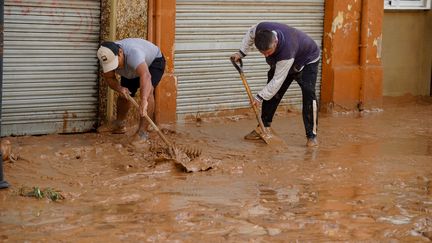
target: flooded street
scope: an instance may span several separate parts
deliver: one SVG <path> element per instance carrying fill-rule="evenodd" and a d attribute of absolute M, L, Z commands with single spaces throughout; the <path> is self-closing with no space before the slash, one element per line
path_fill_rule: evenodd
<path fill-rule="evenodd" d="M 359 113 L 340 112 L 333 114 L 320 114 L 318 137 L 319 148 L 307 148 L 301 114 L 294 112 L 280 112 L 274 121 L 274 128 L 287 145 L 269 146 L 262 142 L 247 141 L 242 138 L 256 126 L 253 115 L 205 119 L 199 124 L 193 122 L 177 125 L 174 131 L 167 133 L 168 138 L 177 144 L 199 147 L 212 162 L 211 170 L 190 173 L 181 172 L 171 161 L 161 158 L 157 146 L 164 144 L 142 145 L 131 144 L 126 136 L 97 133 L 22 137 L 8 137 L 12 144 L 12 152 L 18 155 L 17 161 L 4 163 L 5 178 L 12 186 L 8 189 L 0 191 L 0 242 L 61 241 L 74 242 L 260 242 L 374 241 L 427 242 L 432 241 L 432 98 L 401 97 L 385 99 L 383 109 Z M 65 199 L 58 202 L 19 196 L 19 188 L 33 186 L 54 188 L 61 191 Z M 152 141 L 160 140 L 154 132 Z"/>

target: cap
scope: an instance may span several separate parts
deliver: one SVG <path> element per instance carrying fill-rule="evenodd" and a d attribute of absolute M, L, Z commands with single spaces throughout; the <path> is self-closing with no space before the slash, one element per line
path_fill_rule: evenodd
<path fill-rule="evenodd" d="M 118 55 L 116 55 L 112 49 L 103 45 L 98 49 L 97 54 L 97 56 L 102 66 L 104 74 L 105 73 L 114 70 L 118 67 L 119 63 L 118 59 Z"/>

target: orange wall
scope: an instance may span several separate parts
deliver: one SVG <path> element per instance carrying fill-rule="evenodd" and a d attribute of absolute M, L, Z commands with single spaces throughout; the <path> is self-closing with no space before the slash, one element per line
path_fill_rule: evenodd
<path fill-rule="evenodd" d="M 166 59 L 166 64 L 167 64 L 163 78 L 156 89 L 155 100 L 156 106 L 155 113 L 156 123 L 171 123 L 176 121 L 176 107 L 177 85 L 177 80 L 174 74 L 174 52 L 175 36 L 176 0 L 149 0 L 149 10 L 148 14 L 149 18 L 148 22 L 149 24 L 148 39 L 160 47 L 162 52 Z"/>
<path fill-rule="evenodd" d="M 323 63 L 321 97 L 321 109 L 322 111 L 364 109 L 381 106 L 382 94 L 382 74 L 381 53 L 383 1 L 367 0 L 358 1 L 356 0 L 327 0 L 325 3 L 325 10 L 323 55 L 322 59 Z M 364 44 L 361 45 L 362 37 L 362 33 Z"/>

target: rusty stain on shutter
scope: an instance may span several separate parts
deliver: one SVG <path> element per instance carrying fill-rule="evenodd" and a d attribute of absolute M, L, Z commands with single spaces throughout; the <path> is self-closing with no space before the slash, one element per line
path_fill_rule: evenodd
<path fill-rule="evenodd" d="M 81 1 L 59 0 L 34 0 L 18 1 L 6 0 L 4 4 L 4 55 L 3 112 L 2 135 L 16 135 L 83 132 L 92 129 L 97 120 L 98 84 L 98 64 L 96 53 L 99 41 L 100 23 L 100 0 Z"/>

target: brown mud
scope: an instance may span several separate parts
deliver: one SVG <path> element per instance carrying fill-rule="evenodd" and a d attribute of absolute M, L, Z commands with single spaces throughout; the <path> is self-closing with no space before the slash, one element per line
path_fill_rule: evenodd
<path fill-rule="evenodd" d="M 151 135 L 152 144 L 134 144 L 124 135 L 99 134 L 93 133 L 83 134 L 16 137 L 7 137 L 18 160 L 4 163 L 5 178 L 12 186 L 0 192 L 0 242 L 42 241 L 93 242 L 263 242 L 375 241 L 427 242 L 432 240 L 432 98 L 407 97 L 386 98 L 383 109 L 359 113 L 341 112 L 330 115 L 320 114 L 318 148 L 307 148 L 300 114 L 295 112 L 282 112 L 274 119 L 274 129 L 287 144 L 282 146 L 268 146 L 262 142 L 243 141 L 243 136 L 252 130 L 256 125 L 252 116 L 235 116 L 227 118 L 200 119 L 199 123 L 178 124 L 174 131 L 166 135 L 178 145 L 201 147 L 204 158 L 213 166 L 209 170 L 185 174 L 164 156 L 163 145 L 155 133 Z M 65 199 L 58 202 L 19 196 L 19 187 L 49 187 L 62 191 Z"/>

